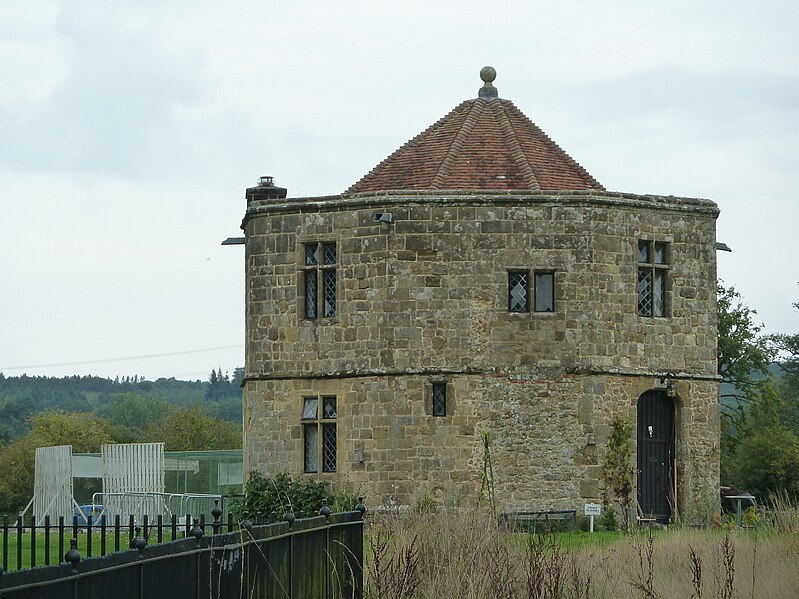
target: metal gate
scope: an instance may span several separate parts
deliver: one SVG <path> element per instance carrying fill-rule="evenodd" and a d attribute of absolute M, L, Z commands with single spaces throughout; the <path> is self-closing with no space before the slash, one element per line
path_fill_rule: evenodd
<path fill-rule="evenodd" d="M 674 458 L 674 403 L 665 393 L 658 391 L 648 391 L 639 397 L 637 409 L 637 461 L 638 475 L 637 496 L 640 509 L 644 517 L 653 518 L 661 522 L 668 522 L 672 515 Z"/>

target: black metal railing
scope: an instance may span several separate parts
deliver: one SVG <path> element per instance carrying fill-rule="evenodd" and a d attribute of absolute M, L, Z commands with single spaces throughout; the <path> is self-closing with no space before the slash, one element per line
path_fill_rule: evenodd
<path fill-rule="evenodd" d="M 179 599 L 259 597 L 361 598 L 363 583 L 363 516 L 366 510 L 361 500 L 354 511 L 334 515 L 325 504 L 316 517 L 297 518 L 289 510 L 278 523 L 254 524 L 246 514 L 235 528 L 217 516 L 209 526 L 195 518 L 187 528 L 151 525 L 149 540 L 142 525 L 134 523 L 132 533 L 123 526 L 109 528 L 119 529 L 114 546 L 120 546 L 125 533 L 129 534 L 128 549 L 92 558 L 79 550 L 78 535 L 68 538 L 69 549 L 59 554 L 64 560 L 59 565 L 25 568 L 10 572 L 0 569 L 0 595 L 5 599 L 24 599 L 36 597 L 84 597 L 118 599 Z M 73 530 L 60 522 L 62 529 L 60 539 Z M 177 530 L 178 538 L 164 539 L 164 529 L 170 537 Z M 87 551 L 91 545 L 84 542 L 81 546 Z"/>
<path fill-rule="evenodd" d="M 39 566 L 47 566 L 64 562 L 64 556 L 70 539 L 77 538 L 82 555 L 89 557 L 103 556 L 129 548 L 137 527 L 141 528 L 141 533 L 148 545 L 181 539 L 189 535 L 195 520 L 190 513 L 179 517 L 175 514 L 165 519 L 162 514 L 151 518 L 145 514 L 138 522 L 133 515 L 124 518 L 116 514 L 112 519 L 104 515 L 97 519 L 75 514 L 70 521 L 60 516 L 54 523 L 48 516 L 39 522 L 33 515 L 26 518 L 3 515 L 0 521 L 0 565 L 5 572 Z M 204 534 L 230 532 L 238 528 L 231 512 L 223 522 L 218 499 L 211 511 L 214 521 L 206 524 L 204 513 L 200 515 L 197 523 L 203 530 Z M 267 522 L 258 515 L 257 522 Z M 273 514 L 271 522 L 277 519 Z"/>

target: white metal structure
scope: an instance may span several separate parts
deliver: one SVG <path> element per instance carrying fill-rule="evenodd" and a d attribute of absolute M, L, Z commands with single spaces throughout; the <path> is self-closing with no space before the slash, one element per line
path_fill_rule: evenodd
<path fill-rule="evenodd" d="M 163 502 L 160 496 L 164 493 L 164 443 L 135 443 L 133 444 L 106 444 L 101 447 L 103 474 L 103 492 L 107 500 L 103 512 L 110 518 L 117 514 L 126 517 L 133 514 L 137 521 L 145 514 L 154 514 L 163 513 Z"/>
<path fill-rule="evenodd" d="M 47 515 L 52 521 L 57 521 L 59 516 L 69 517 L 75 504 L 73 497 L 72 454 L 72 445 L 37 448 L 35 454 L 35 469 L 33 505 L 33 513 L 38 521 L 42 522 Z"/>

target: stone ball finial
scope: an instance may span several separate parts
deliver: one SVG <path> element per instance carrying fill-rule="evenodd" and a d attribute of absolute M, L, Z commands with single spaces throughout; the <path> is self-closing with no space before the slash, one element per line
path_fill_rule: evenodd
<path fill-rule="evenodd" d="M 493 67 L 485 66 L 480 70 L 480 76 L 484 83 L 483 87 L 479 89 L 478 96 L 480 98 L 488 101 L 493 100 L 498 98 L 498 92 L 492 83 L 496 77 L 496 71 Z"/>
<path fill-rule="evenodd" d="M 484 66 L 480 71 L 480 77 L 485 83 L 490 84 L 496 79 L 496 71 L 493 67 L 489 66 Z"/>

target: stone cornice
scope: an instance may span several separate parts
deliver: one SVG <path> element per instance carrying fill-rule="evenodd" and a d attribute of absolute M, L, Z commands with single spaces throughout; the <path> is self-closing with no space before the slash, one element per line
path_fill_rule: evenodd
<path fill-rule="evenodd" d="M 251 201 L 248 206 L 243 225 L 251 217 L 270 214 L 330 212 L 363 208 L 426 204 L 431 205 L 480 207 L 479 206 L 506 206 L 513 205 L 521 207 L 543 205 L 570 207 L 599 206 L 696 213 L 703 213 L 716 217 L 720 213 L 716 203 L 708 199 L 653 195 L 641 195 L 618 192 L 609 192 L 589 190 L 548 192 L 544 191 L 453 191 L 431 190 L 407 190 L 405 191 L 369 192 L 328 196 L 261 201 Z"/>

